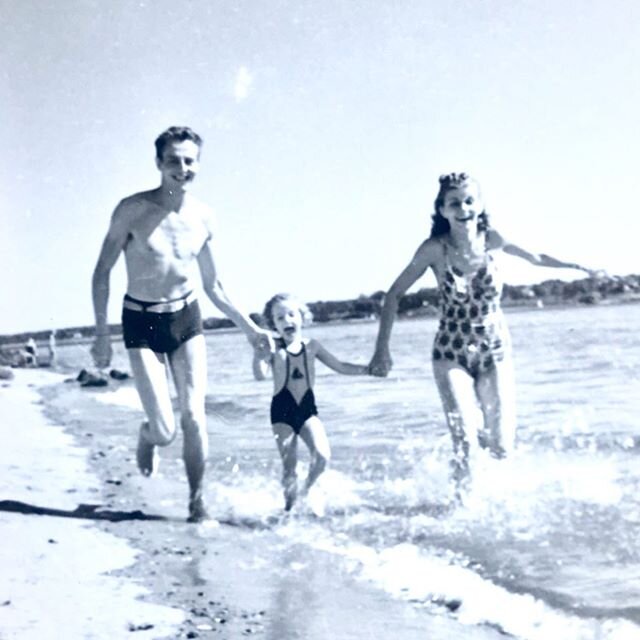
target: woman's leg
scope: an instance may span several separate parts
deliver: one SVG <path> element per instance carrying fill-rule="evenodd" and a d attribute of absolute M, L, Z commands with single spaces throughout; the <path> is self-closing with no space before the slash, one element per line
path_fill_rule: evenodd
<path fill-rule="evenodd" d="M 289 424 L 283 423 L 276 423 L 271 426 L 282 461 L 283 465 L 282 485 L 284 489 L 285 505 L 285 510 L 289 511 L 293 506 L 297 497 L 297 475 L 296 471 L 297 461 L 297 436 Z"/>
<path fill-rule="evenodd" d="M 300 431 L 300 436 L 308 448 L 311 456 L 309 470 L 304 489 L 306 493 L 324 471 L 331 458 L 330 446 L 323 423 L 317 416 L 311 416 L 304 424 Z"/>
<path fill-rule="evenodd" d="M 517 419 L 516 415 L 515 386 L 514 374 L 512 361 L 510 356 L 506 356 L 502 361 L 498 362 L 487 371 L 480 374 L 476 382 L 476 391 L 484 418 L 484 435 L 482 445 L 488 447 L 492 455 L 498 458 L 503 458 L 513 452 Z"/>
<path fill-rule="evenodd" d="M 435 379 L 452 439 L 453 449 L 453 476 L 459 489 L 463 488 L 468 482 L 470 474 L 469 462 L 477 432 L 477 425 L 479 421 L 479 411 L 473 379 L 466 370 L 459 366 L 445 361 L 433 361 L 433 370 Z"/>

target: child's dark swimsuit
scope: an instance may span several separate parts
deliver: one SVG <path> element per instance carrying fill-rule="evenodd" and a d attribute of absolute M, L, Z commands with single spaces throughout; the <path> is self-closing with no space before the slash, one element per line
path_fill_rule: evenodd
<path fill-rule="evenodd" d="M 286 358 L 286 373 L 284 387 L 272 398 L 271 409 L 271 423 L 287 423 L 297 435 L 306 421 L 312 416 L 317 414 L 314 393 L 310 386 L 306 349 L 303 342 L 300 352 L 294 355 L 285 350 Z M 296 402 L 295 398 L 289 386 L 292 379 L 300 382 L 305 381 L 306 389 L 301 398 L 300 403 Z M 303 372 L 300 367 L 300 360 L 302 360 Z"/>
<path fill-rule="evenodd" d="M 122 319 L 123 339 L 127 349 L 136 348 L 148 348 L 157 353 L 170 353 L 191 338 L 202 333 L 202 324 L 200 312 L 196 295 L 192 292 L 180 298 L 165 302 L 153 302 L 137 300 L 128 295 L 124 296 Z"/>
<path fill-rule="evenodd" d="M 465 274 L 450 264 L 447 241 L 442 241 L 445 257 L 445 274 L 440 286 L 441 306 L 441 317 L 433 348 L 433 361 L 443 360 L 458 364 L 474 377 L 483 371 L 489 370 L 495 363 L 503 360 L 507 351 L 510 347 L 510 337 L 500 307 L 500 298 L 502 290 L 502 283 L 498 277 L 496 266 L 492 257 L 487 251 L 484 264 L 474 272 Z"/>

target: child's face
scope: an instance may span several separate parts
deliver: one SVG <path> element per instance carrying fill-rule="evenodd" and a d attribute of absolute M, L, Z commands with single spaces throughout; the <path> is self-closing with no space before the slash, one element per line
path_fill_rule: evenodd
<path fill-rule="evenodd" d="M 284 339 L 285 343 L 289 344 L 300 337 L 302 325 L 302 315 L 298 303 L 294 300 L 287 299 L 277 302 L 273 308 L 273 320 L 277 333 Z"/>
<path fill-rule="evenodd" d="M 471 180 L 464 183 L 458 187 L 450 190 L 445 194 L 444 203 L 441 209 L 441 213 L 449 222 L 452 228 L 457 228 L 466 229 L 471 228 L 475 230 L 478 222 L 478 216 L 483 212 L 484 207 L 479 190 L 478 184 Z"/>
<path fill-rule="evenodd" d="M 188 189 L 198 173 L 199 167 L 199 159 L 200 149 L 197 144 L 190 140 L 186 140 L 181 142 L 172 142 L 168 144 L 163 151 L 162 159 L 156 158 L 156 163 L 162 175 L 162 182 L 177 191 L 184 191 Z"/>

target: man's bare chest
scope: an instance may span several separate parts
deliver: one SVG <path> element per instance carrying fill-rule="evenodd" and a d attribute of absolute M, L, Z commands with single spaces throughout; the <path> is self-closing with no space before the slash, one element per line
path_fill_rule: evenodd
<path fill-rule="evenodd" d="M 165 259 L 190 260 L 199 253 L 207 238 L 206 228 L 201 220 L 195 216 L 179 214 L 169 214 L 162 217 L 156 216 L 147 216 L 141 219 L 130 231 L 129 241 L 125 250 L 143 256 L 147 256 L 152 259 Z"/>

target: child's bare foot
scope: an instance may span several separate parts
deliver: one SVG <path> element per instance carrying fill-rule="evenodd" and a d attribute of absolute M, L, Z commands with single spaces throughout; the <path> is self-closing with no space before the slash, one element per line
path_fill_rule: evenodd
<path fill-rule="evenodd" d="M 453 464 L 452 480 L 453 496 L 453 504 L 460 506 L 464 506 L 467 501 L 469 495 L 472 487 L 471 476 L 468 466 L 462 466 Z"/>
<path fill-rule="evenodd" d="M 136 458 L 138 467 L 142 475 L 148 477 L 154 474 L 157 470 L 159 462 L 156 446 L 150 443 L 146 438 L 144 434 L 145 429 L 148 429 L 148 424 L 144 422 L 140 429 L 136 453 Z"/>
<path fill-rule="evenodd" d="M 285 504 L 285 511 L 290 511 L 293 507 L 296 501 L 297 497 L 297 480 L 294 481 L 285 486 L 284 492 Z"/>
<path fill-rule="evenodd" d="M 189 515 L 186 522 L 193 523 L 198 523 L 208 519 L 209 515 L 205 507 L 204 502 L 202 496 L 197 496 L 189 500 Z"/>

